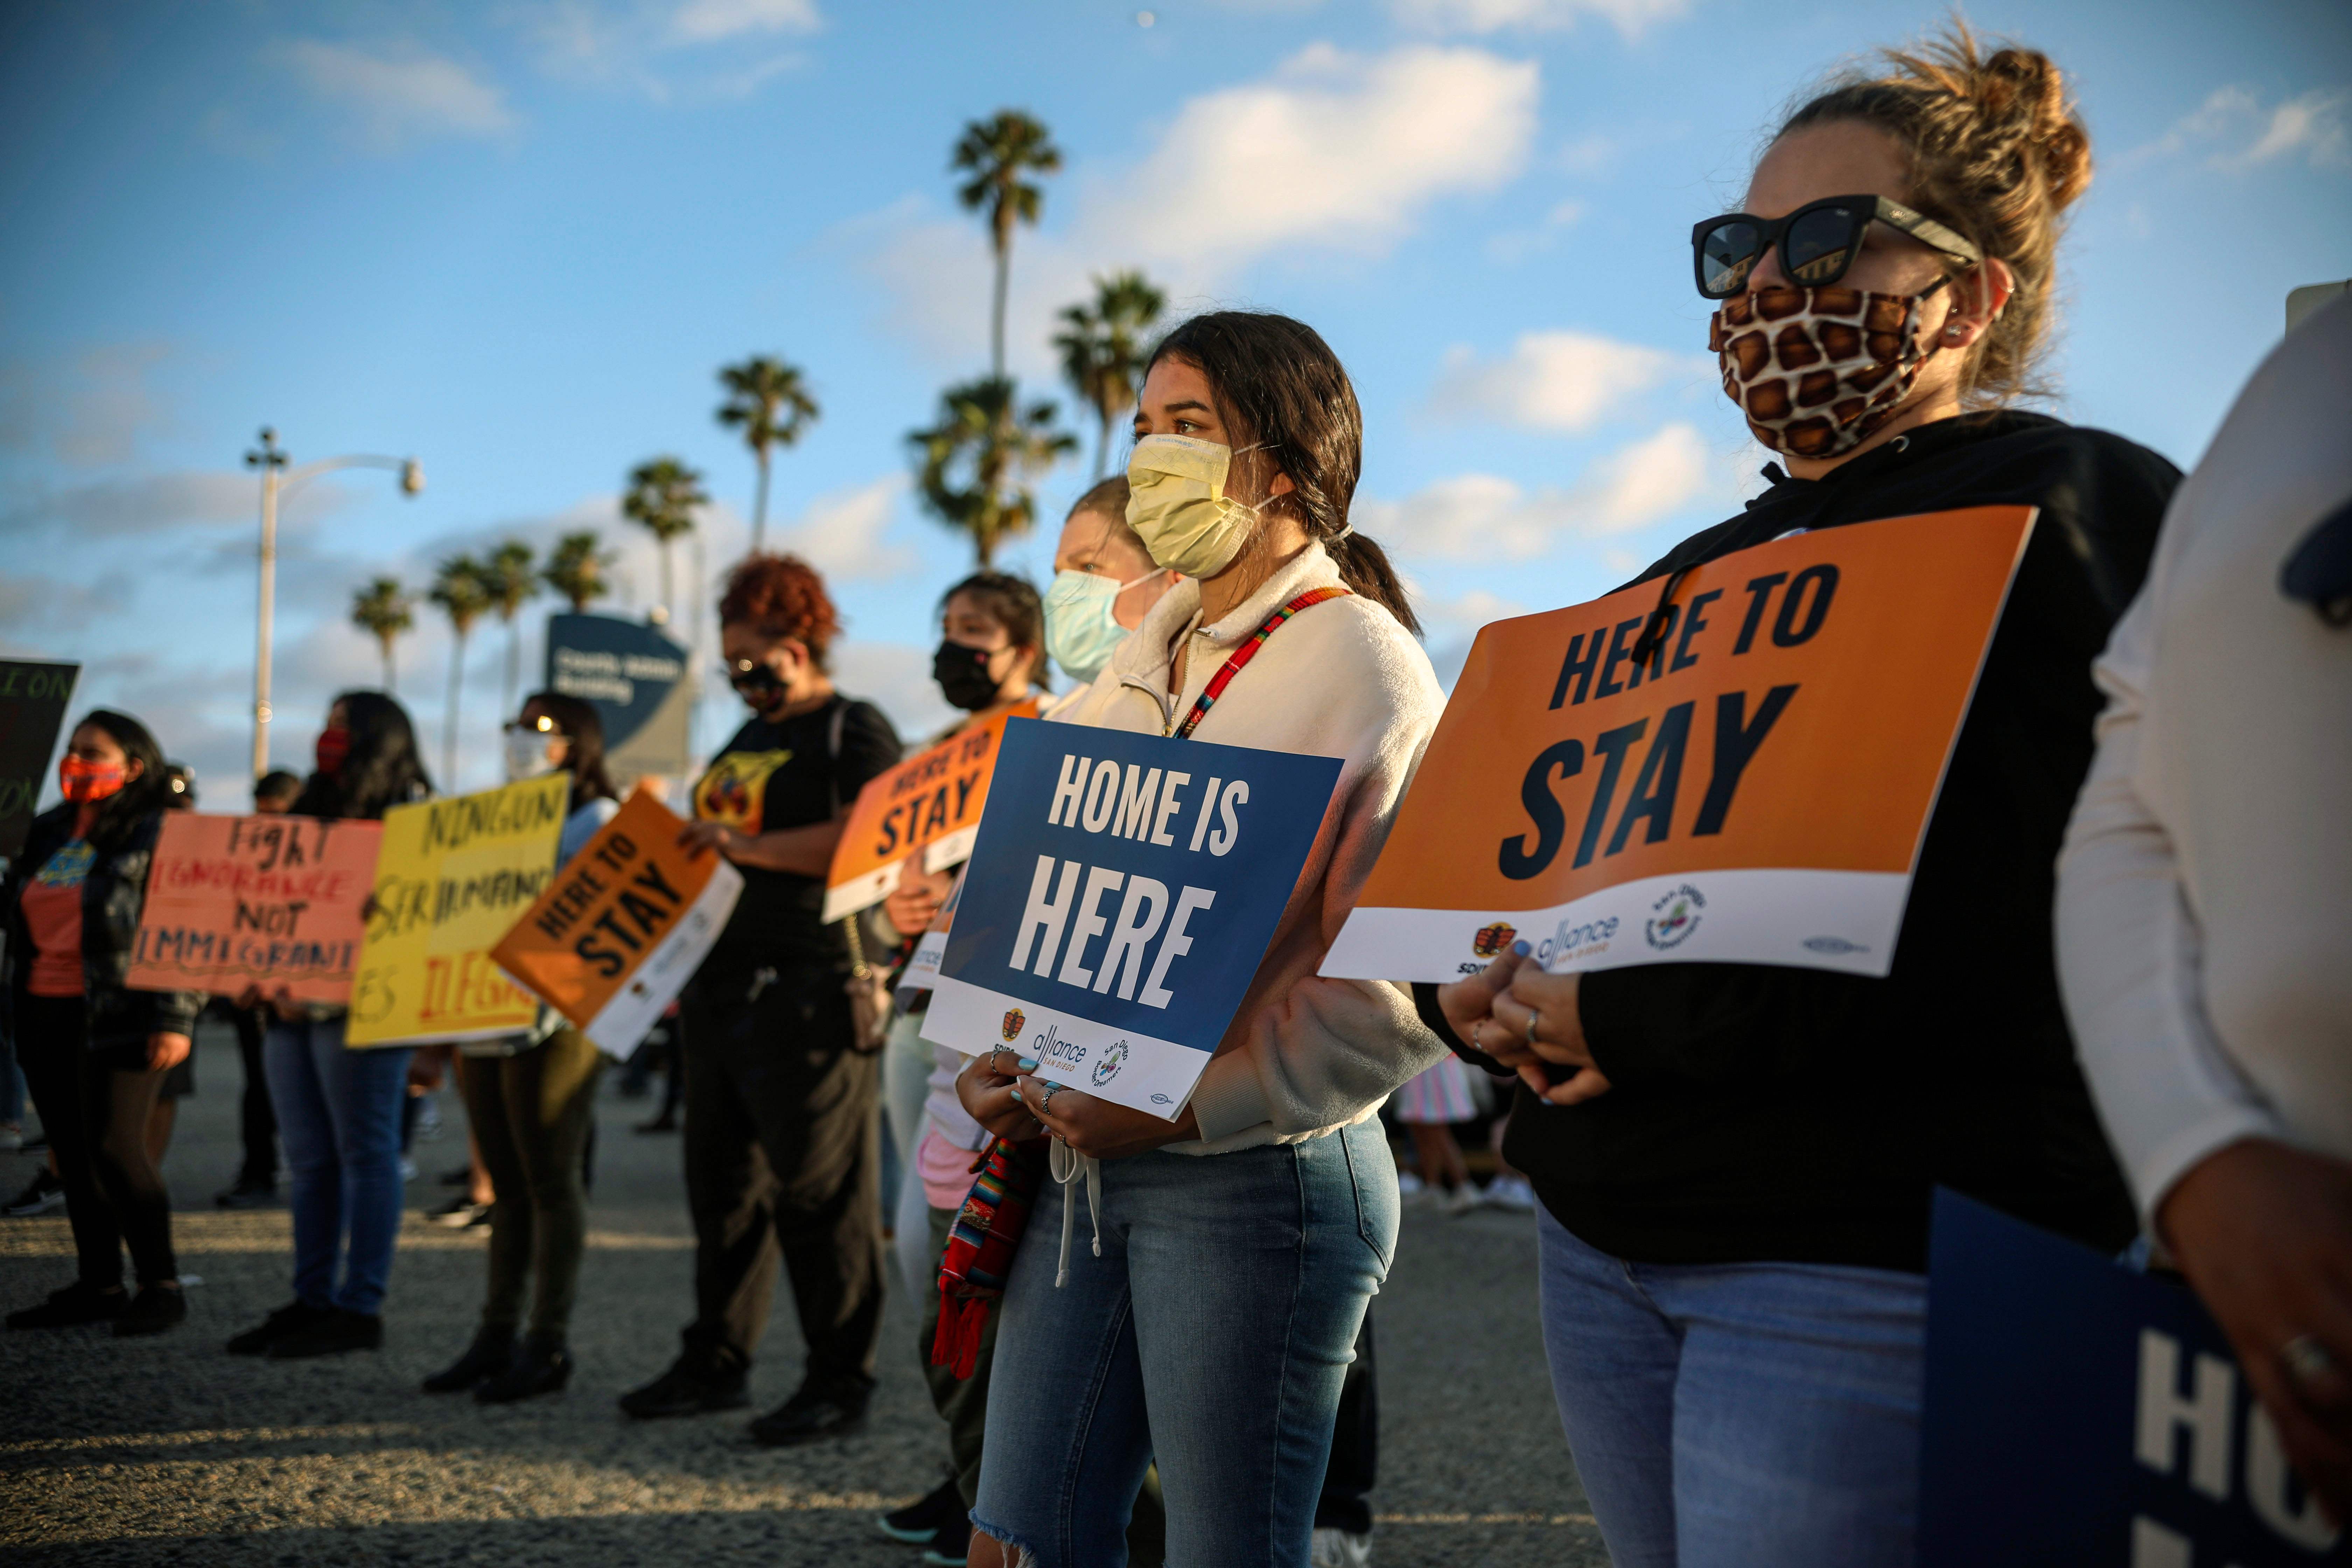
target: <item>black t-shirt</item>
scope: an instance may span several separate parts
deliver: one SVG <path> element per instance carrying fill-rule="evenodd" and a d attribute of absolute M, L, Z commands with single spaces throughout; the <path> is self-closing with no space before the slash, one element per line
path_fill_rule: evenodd
<path fill-rule="evenodd" d="M 708 768 L 693 790 L 693 816 L 719 823 L 747 836 L 823 822 L 855 801 L 864 784 L 900 761 L 901 744 L 887 719 L 872 704 L 838 697 L 824 706 L 775 724 L 757 717 L 745 723 Z M 740 865 L 746 885 L 726 929 L 704 966 L 705 973 L 771 966 L 782 970 L 846 964 L 846 938 L 821 921 L 824 879 Z M 838 756 L 832 754 L 831 738 L 838 716 Z"/>
<path fill-rule="evenodd" d="M 1641 1262 L 1691 1263 L 1782 1260 L 1924 1269 L 1930 1188 L 1939 1183 L 2105 1249 L 2128 1242 L 2136 1215 L 2078 1068 L 2059 994 L 2053 955 L 2054 859 L 2094 749 L 2092 724 L 2102 705 L 2089 668 L 2144 576 L 2179 470 L 2158 455 L 2111 435 L 2028 414 L 1997 411 L 1929 424 L 1811 482 L 1780 478 L 1741 515 L 1686 540 L 1637 579 L 1645 581 L 1790 532 L 1977 505 L 2025 502 L 2042 509 L 1993 640 L 1927 829 L 1889 976 L 1876 979 L 1795 968 L 1725 963 L 1642 964 L 1586 973 L 1579 1005 L 1589 1044 L 1613 1089 L 1580 1106 L 1551 1107 L 1519 1090 L 1505 1149 L 1558 1219 L 1593 1247 Z"/>

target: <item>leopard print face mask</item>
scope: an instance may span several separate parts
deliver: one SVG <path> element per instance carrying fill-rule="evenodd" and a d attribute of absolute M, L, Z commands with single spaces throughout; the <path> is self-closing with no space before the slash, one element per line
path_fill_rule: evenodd
<path fill-rule="evenodd" d="M 1922 304 L 1934 289 L 1914 295 L 1875 293 L 1834 286 L 1772 287 L 1725 300 L 1711 320 L 1710 346 L 1719 356 L 1724 391 L 1742 410 L 1758 442 L 1779 452 L 1806 458 L 1831 458 L 1850 450 L 1883 426 L 1906 398 L 1933 348 L 1920 349 L 1916 331 Z"/>

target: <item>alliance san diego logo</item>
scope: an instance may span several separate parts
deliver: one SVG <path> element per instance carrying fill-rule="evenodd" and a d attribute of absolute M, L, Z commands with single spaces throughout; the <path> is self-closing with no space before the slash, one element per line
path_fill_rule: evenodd
<path fill-rule="evenodd" d="M 1686 882 L 1654 900 L 1643 930 L 1649 945 L 1658 951 L 1671 950 L 1686 941 L 1696 931 L 1706 902 L 1701 891 Z"/>

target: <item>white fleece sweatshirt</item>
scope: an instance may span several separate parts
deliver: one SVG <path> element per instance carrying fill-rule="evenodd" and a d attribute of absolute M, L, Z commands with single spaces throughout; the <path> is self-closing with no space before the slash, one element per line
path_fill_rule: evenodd
<path fill-rule="evenodd" d="M 1435 724 L 1444 700 L 1423 649 L 1382 606 L 1352 595 L 1304 609 L 1273 634 L 1193 731 L 1196 739 L 1229 745 L 1337 757 L 1343 764 L 1330 806 L 1265 958 L 1191 1100 L 1202 1137 L 1167 1147 L 1173 1152 L 1213 1153 L 1323 1135 L 1373 1116 L 1389 1094 L 1446 1053 L 1416 1016 L 1408 990 L 1390 983 L 1324 979 L 1316 973 L 1367 879 Z M 1059 721 L 1160 735 L 1180 721 L 1227 657 L 1277 609 L 1304 591 L 1340 583 L 1328 553 L 1317 542 L 1218 623 L 1185 631 L 1199 615 L 1199 584 L 1185 578 L 1160 600 L 1083 696 L 1049 715 Z M 1170 693 L 1171 647 L 1181 633 L 1191 637 L 1183 692 Z"/>
<path fill-rule="evenodd" d="M 2095 670 L 2112 700 L 2098 723 L 2100 744 L 2061 856 L 2056 924 L 2065 1002 L 2103 1120 L 2147 1214 L 2197 1162 L 2242 1138 L 2264 1136 L 2352 1160 L 2352 629 L 2334 627 L 2280 591 L 2281 566 L 2310 530 L 2352 498 L 2352 298 L 2309 318 L 2270 357 L 2237 401 L 2211 447 L 2172 500 L 2148 579 Z"/>

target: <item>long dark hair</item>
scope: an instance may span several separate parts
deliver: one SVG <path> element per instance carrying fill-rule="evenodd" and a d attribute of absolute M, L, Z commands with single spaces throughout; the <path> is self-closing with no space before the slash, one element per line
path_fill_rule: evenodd
<path fill-rule="evenodd" d="M 141 721 L 118 710 L 92 710 L 74 728 L 91 726 L 101 730 L 125 752 L 126 762 L 142 764 L 139 775 L 100 804 L 87 840 L 96 850 L 110 851 L 121 845 L 143 820 L 167 808 L 173 794 L 168 765 L 157 741 Z"/>
<path fill-rule="evenodd" d="M 1421 631 L 1402 583 L 1378 543 L 1349 530 L 1349 512 L 1361 468 L 1362 417 L 1350 381 L 1335 353 L 1315 330 L 1291 318 L 1270 312 L 1217 311 L 1195 316 L 1173 329 L 1155 347 L 1150 363 L 1172 356 L 1200 370 L 1209 383 L 1222 419 L 1236 437 L 1235 447 L 1261 446 L 1267 458 L 1296 488 L 1276 501 L 1287 506 L 1311 537 L 1323 542 L 1347 587 L 1387 609 L 1411 633 Z"/>
<path fill-rule="evenodd" d="M 333 700 L 342 707 L 351 742 L 338 774 L 311 773 L 290 809 L 294 814 L 329 818 L 379 819 L 389 807 L 408 804 L 430 795 L 433 787 L 421 758 L 409 716 L 394 698 L 373 690 L 348 690 Z"/>
<path fill-rule="evenodd" d="M 524 712 L 535 705 L 551 718 L 569 741 L 563 767 L 574 775 L 570 805 L 574 810 L 594 799 L 617 798 L 617 792 L 607 773 L 604 759 L 604 738 L 600 717 L 592 704 L 572 696 L 544 690 L 532 693 L 521 706 Z"/>

